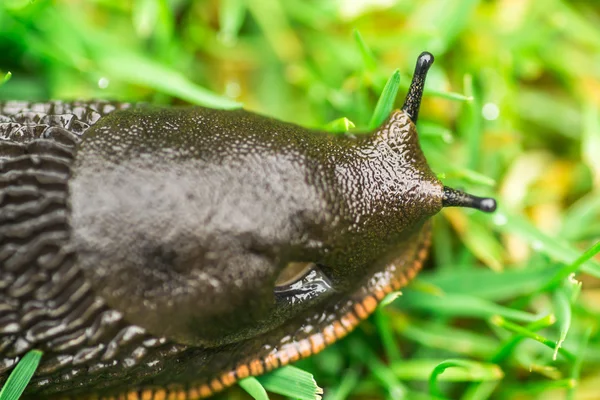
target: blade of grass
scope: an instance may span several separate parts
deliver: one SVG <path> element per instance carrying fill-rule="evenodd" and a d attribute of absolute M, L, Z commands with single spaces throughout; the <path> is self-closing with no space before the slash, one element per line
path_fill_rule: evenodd
<path fill-rule="evenodd" d="M 470 317 L 477 318 L 490 318 L 496 315 L 500 315 L 506 318 L 517 321 L 526 322 L 534 321 L 537 317 L 533 314 L 527 312 L 498 305 L 489 301 L 472 296 L 460 294 L 451 294 L 447 293 L 440 296 L 434 296 L 430 294 L 420 293 L 410 290 L 406 290 L 402 301 L 397 304 L 403 308 L 425 310 L 434 313 L 438 315 Z"/>
<path fill-rule="evenodd" d="M 467 102 L 471 102 L 475 99 L 472 95 L 454 92 L 444 91 L 430 88 L 426 88 L 424 91 L 424 96 L 430 97 L 435 97 L 452 101 Z M 404 82 L 399 85 L 404 90 L 408 90 L 410 83 L 411 79 L 403 79 L 408 77 L 401 75 L 401 81 Z"/>
<path fill-rule="evenodd" d="M 489 228 L 489 219 L 482 219 L 475 215 L 468 218 L 466 214 L 462 210 L 456 209 L 445 209 L 444 214 L 452 225 L 461 238 L 461 239 L 471 253 L 481 260 L 491 269 L 498 272 L 503 269 L 503 256 L 504 249 L 493 233 Z"/>
<path fill-rule="evenodd" d="M 481 148 L 482 136 L 483 132 L 482 125 L 482 116 L 480 111 L 482 106 L 481 101 L 481 94 L 479 86 L 473 82 L 479 78 L 467 73 L 464 78 L 465 86 L 465 91 L 469 96 L 473 97 L 473 101 L 465 103 L 463 117 L 459 122 L 461 122 L 461 130 L 466 135 L 467 143 L 467 161 L 466 166 L 471 170 L 477 170 L 480 164 L 480 157 L 482 153 Z"/>
<path fill-rule="evenodd" d="M 0 393 L 0 400 L 18 400 L 37 369 L 43 353 L 37 350 L 32 350 L 27 353 L 19 362 L 10 375 Z"/>
<path fill-rule="evenodd" d="M 340 383 L 337 387 L 327 391 L 326 395 L 324 396 L 324 400 L 343 400 L 347 398 L 353 391 L 359 382 L 360 374 L 359 368 L 355 366 L 350 368 L 345 371 Z"/>
<path fill-rule="evenodd" d="M 393 321 L 394 329 L 403 336 L 413 341 L 429 348 L 445 350 L 460 354 L 487 358 L 493 354 L 498 345 L 498 341 L 487 336 L 469 331 L 435 323 L 404 318 L 400 315 L 396 315 Z"/>
<path fill-rule="evenodd" d="M 349 344 L 349 349 L 354 359 L 355 359 L 366 365 L 375 377 L 378 380 L 385 386 L 390 396 L 394 399 L 405 399 L 408 392 L 407 387 L 401 382 L 398 379 L 390 368 L 382 362 L 364 342 L 351 336 L 348 340 Z"/>
<path fill-rule="evenodd" d="M 9 81 L 12 77 L 12 73 L 10 71 L 8 72 L 7 72 L 0 82 L 0 87 Z"/>
<path fill-rule="evenodd" d="M 515 98 L 516 104 L 515 110 L 520 113 L 520 118 L 525 121 L 530 121 L 535 123 L 543 128 L 537 131 L 539 135 L 549 132 L 554 132 L 559 133 L 571 139 L 578 140 L 580 135 L 581 117 L 579 110 L 560 96 L 548 96 L 546 92 L 539 90 L 532 90 L 522 89 Z"/>
<path fill-rule="evenodd" d="M 400 75 L 399 70 L 395 70 L 394 72 L 388 80 L 378 101 L 369 124 L 369 129 L 374 129 L 381 125 L 389 116 L 393 108 L 398 91 L 400 82 Z"/>
<path fill-rule="evenodd" d="M 324 126 L 324 129 L 331 132 L 339 132 L 341 133 L 348 132 L 350 129 L 355 128 L 355 124 L 349 119 L 345 117 L 343 117 L 332 121 L 328 123 Z"/>
<path fill-rule="evenodd" d="M 401 359 L 400 350 L 396 339 L 394 336 L 394 332 L 391 327 L 391 319 L 381 307 L 378 307 L 374 314 L 374 320 L 380 337 L 385 350 L 385 354 L 390 362 L 398 361 Z"/>
<path fill-rule="evenodd" d="M 446 174 L 447 178 L 453 178 L 460 179 L 468 184 L 477 185 L 482 185 L 492 187 L 496 187 L 497 181 L 485 175 L 470 169 L 459 167 L 455 167 L 450 164 L 447 169 Z"/>
<path fill-rule="evenodd" d="M 379 304 L 378 308 L 383 308 L 391 304 L 398 298 L 403 295 L 401 291 L 395 291 L 389 293 L 383 298 Z"/>
<path fill-rule="evenodd" d="M 554 291 L 552 298 L 554 307 L 553 308 L 557 318 L 559 329 L 559 337 L 555 344 L 555 348 L 553 356 L 553 360 L 556 360 L 558 352 L 566 338 L 571 326 L 572 316 L 572 311 L 570 302 L 566 292 L 566 289 L 561 287 Z"/>
<path fill-rule="evenodd" d="M 98 60 L 101 70 L 105 71 L 107 75 L 127 82 L 148 87 L 188 101 L 195 104 L 216 108 L 229 109 L 240 108 L 241 104 L 217 95 L 214 93 L 191 82 L 180 73 L 154 61 L 144 56 L 133 53 L 105 56 Z"/>
<path fill-rule="evenodd" d="M 246 392 L 256 400 L 270 400 L 264 388 L 256 378 L 252 377 L 248 377 L 238 382 L 239 386 L 243 388 Z"/>
<path fill-rule="evenodd" d="M 353 32 L 354 38 L 359 48 L 364 67 L 368 71 L 372 71 L 376 70 L 377 66 L 377 62 L 374 55 L 370 49 L 365 42 L 362 36 L 356 28 Z"/>
<path fill-rule="evenodd" d="M 490 361 L 497 364 L 502 362 L 509 357 L 511 353 L 520 342 L 528 336 L 520 334 L 515 334 L 500 347 Z M 550 314 L 530 324 L 526 325 L 525 329 L 531 332 L 534 332 L 548 327 L 553 325 L 556 321 L 555 315 Z"/>
<path fill-rule="evenodd" d="M 555 1 L 555 9 L 553 6 L 553 13 L 548 13 L 547 17 L 553 22 L 555 23 L 557 28 L 561 30 L 566 35 L 571 36 L 578 41 L 585 44 L 589 44 L 595 46 L 596 48 L 600 47 L 600 35 L 595 24 L 592 21 L 594 20 L 588 20 L 571 5 L 563 1 Z M 556 14 L 560 15 L 560 19 L 555 22 L 552 20 L 558 19 Z"/>
<path fill-rule="evenodd" d="M 296 33 L 291 27 L 290 22 L 286 13 L 285 4 L 276 0 L 246 0 L 246 5 L 262 31 L 267 41 L 281 60 L 285 62 L 292 62 L 301 58 L 303 54 L 303 46 Z"/>
<path fill-rule="evenodd" d="M 139 37 L 146 39 L 153 39 L 154 43 L 159 46 L 160 49 L 164 54 L 169 46 L 173 44 L 172 38 L 174 27 L 174 18 L 167 0 L 135 0 L 132 9 L 132 23 Z"/>
<path fill-rule="evenodd" d="M 541 232 L 523 217 L 507 213 L 501 209 L 497 210 L 493 221 L 502 221 L 502 224 L 496 224 L 498 230 L 505 233 L 514 233 L 524 239 L 538 251 L 543 253 L 557 260 L 568 264 L 599 279 L 600 277 L 600 262 L 592 259 L 591 258 L 596 250 L 595 246 L 582 256 L 580 250 L 568 244 L 564 243 Z M 561 273 L 562 279 L 570 274 Z M 581 257 L 581 265 L 576 261 Z"/>
<path fill-rule="evenodd" d="M 247 8 L 246 3 L 242 0 L 222 0 L 219 12 L 219 20 L 220 24 L 219 39 L 224 43 L 231 46 L 237 42 L 239 32 L 246 16 Z"/>
<path fill-rule="evenodd" d="M 575 201 L 569 208 L 565 210 L 562 227 L 558 235 L 559 237 L 564 238 L 570 241 L 577 241 L 589 239 L 592 240 L 600 236 L 600 195 L 592 191 Z M 589 221 L 597 221 L 599 222 L 590 224 Z M 600 178 L 600 167 L 598 174 Z"/>
<path fill-rule="evenodd" d="M 500 381 L 488 381 L 486 382 L 480 382 L 471 384 L 465 391 L 463 396 L 460 400 L 486 400 L 490 398 L 492 394 L 500 384 Z"/>
<path fill-rule="evenodd" d="M 600 159 L 597 154 L 600 154 L 600 113 L 595 103 L 590 100 L 585 106 L 584 111 L 583 130 L 582 134 L 581 147 L 582 159 L 589 167 L 592 172 L 595 176 L 595 181 L 600 183 Z"/>
<path fill-rule="evenodd" d="M 442 139 L 446 143 L 452 143 L 454 140 L 451 130 L 442 125 L 435 123 L 427 121 L 419 121 L 419 137 L 425 138 L 426 137 L 438 138 Z"/>
<path fill-rule="evenodd" d="M 556 346 L 555 342 L 544 337 L 526 328 L 513 323 L 500 316 L 496 316 L 491 319 L 491 323 L 498 326 L 532 339 L 537 341 L 554 350 Z M 575 358 L 573 354 L 565 349 L 561 347 L 558 349 L 558 353 L 562 355 L 568 362 L 573 362 Z"/>
<path fill-rule="evenodd" d="M 596 254 L 600 253 L 600 241 L 595 244 L 580 256 L 573 262 L 560 269 L 540 290 L 541 291 L 547 290 L 556 286 L 571 275 L 579 271 L 585 263 L 593 258 Z"/>
<path fill-rule="evenodd" d="M 496 365 L 477 362 L 468 360 L 456 359 L 450 359 L 439 363 L 432 369 L 429 379 L 429 390 L 431 395 L 435 396 L 444 397 L 443 393 L 439 390 L 437 382 L 441 380 L 441 375 L 449 368 L 458 368 L 463 370 L 455 371 L 447 376 L 444 380 L 469 381 L 469 380 L 486 381 L 494 381 L 502 379 L 504 374 L 500 368 Z"/>
<path fill-rule="evenodd" d="M 158 7 L 159 9 L 158 1 L 152 0 L 134 0 L 133 5 L 132 20 L 133 18 L 133 25 L 138 35 L 143 38 L 147 38 L 151 36 L 158 22 Z"/>
<path fill-rule="evenodd" d="M 443 273 L 430 274 L 422 273 L 419 277 L 419 281 L 423 281 L 438 288 L 440 293 L 458 293 L 496 302 L 500 302 L 537 292 L 544 283 L 559 270 L 559 267 L 545 266 L 541 267 L 532 267 L 521 269 L 508 269 L 500 273 L 487 269 L 468 269 L 463 271 L 454 269 Z"/>
<path fill-rule="evenodd" d="M 580 342 L 575 356 L 575 360 L 572 365 L 570 376 L 571 380 L 577 383 L 580 380 L 581 370 L 586 351 L 592 332 L 592 328 L 588 327 L 584 332 L 580 339 Z M 575 399 L 577 384 L 570 387 L 567 393 L 567 400 L 571 400 Z"/>
<path fill-rule="evenodd" d="M 472 95 L 453 92 L 449 92 L 441 91 L 433 89 L 427 89 L 424 91 L 424 95 L 446 99 L 454 101 L 471 102 L 475 99 Z"/>
<path fill-rule="evenodd" d="M 513 398 L 532 398 L 529 396 L 537 396 L 535 398 L 542 393 L 551 393 L 557 390 L 571 389 L 576 386 L 577 382 L 572 379 L 561 379 L 559 380 L 548 380 L 537 382 L 532 382 L 525 385 L 521 384 L 508 386 L 507 391 L 512 394 Z"/>
<path fill-rule="evenodd" d="M 457 382 L 492 381 L 502 379 L 504 375 L 501 369 L 498 365 L 489 363 L 466 360 L 415 359 L 407 359 L 400 362 L 394 363 L 391 366 L 396 376 L 403 380 L 427 380 L 431 379 L 431 375 L 442 365 L 447 365 L 448 362 L 457 362 L 449 366 L 459 367 L 448 371 L 445 374 L 437 373 L 436 378 L 437 381 Z"/>
<path fill-rule="evenodd" d="M 285 366 L 270 373 L 257 378 L 264 388 L 268 391 L 301 400 L 320 400 L 323 390 L 317 384 L 312 374 L 292 366 Z"/>

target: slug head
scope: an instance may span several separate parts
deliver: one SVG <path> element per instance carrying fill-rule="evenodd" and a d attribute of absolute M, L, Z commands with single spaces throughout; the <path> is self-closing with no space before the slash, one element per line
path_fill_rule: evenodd
<path fill-rule="evenodd" d="M 428 52 L 422 52 L 418 58 L 410 88 L 402 108 L 403 111 L 408 114 L 414 125 L 416 125 L 426 77 L 428 71 L 434 61 L 433 55 Z M 443 187 L 443 201 L 442 203 L 444 207 L 461 207 L 474 208 L 486 212 L 493 212 L 496 208 L 496 201 L 492 198 L 483 198 L 471 195 L 448 187 Z"/>
<path fill-rule="evenodd" d="M 336 286 L 350 289 L 356 282 L 375 275 L 390 263 L 411 258 L 402 244 L 417 240 L 425 222 L 444 207 L 449 206 L 470 207 L 492 212 L 496 205 L 494 199 L 482 199 L 444 186 L 431 170 L 421 149 L 416 127 L 426 76 L 434 57 L 425 51 L 418 58 L 413 79 L 402 109 L 393 112 L 383 124 L 370 134 L 358 135 L 355 147 L 346 150 L 343 157 L 335 159 L 335 167 L 338 178 L 337 192 L 329 202 L 339 207 L 335 212 L 337 224 L 331 224 L 332 229 L 328 236 L 338 238 L 323 263 L 322 269 L 333 279 Z"/>

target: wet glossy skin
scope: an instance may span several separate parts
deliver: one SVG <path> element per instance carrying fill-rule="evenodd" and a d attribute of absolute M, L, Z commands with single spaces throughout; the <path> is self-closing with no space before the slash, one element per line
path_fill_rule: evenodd
<path fill-rule="evenodd" d="M 155 108 L 106 103 L 0 103 L 0 385 L 25 352 L 35 348 L 45 353 L 26 394 L 29 398 L 194 399 L 211 395 L 250 375 L 258 375 L 318 352 L 352 330 L 375 309 L 385 295 L 404 286 L 419 271 L 429 248 L 429 218 L 445 206 L 472 207 L 493 212 L 496 201 L 475 197 L 443 186 L 431 172 L 420 149 L 415 126 L 426 74 L 434 58 L 426 51 L 419 56 L 411 86 L 402 111 L 396 111 L 374 132 L 356 135 L 337 135 L 309 130 L 241 110 L 219 111 L 199 107 Z M 298 275 L 290 274 L 298 264 L 311 266 Z"/>
<path fill-rule="evenodd" d="M 112 113 L 90 129 L 78 150 L 69 186 L 71 192 L 73 240 L 83 271 L 109 305 L 123 312 L 128 320 L 156 335 L 163 335 L 188 345 L 213 346 L 236 342 L 268 331 L 311 307 L 317 307 L 333 295 L 354 289 L 371 268 L 387 257 L 441 207 L 442 186 L 427 167 L 410 120 L 401 113 L 392 115 L 392 122 L 374 134 L 363 137 L 337 136 L 320 132 L 308 132 L 296 126 L 242 111 L 221 111 L 197 108 L 177 109 L 138 109 Z M 291 262 L 314 262 L 331 282 L 330 289 L 304 302 L 299 295 L 291 308 L 283 295 L 276 297 L 273 290 L 277 276 Z"/>
<path fill-rule="evenodd" d="M 426 165 L 413 125 L 408 116 L 399 110 L 376 132 L 355 137 L 314 132 L 240 110 L 227 112 L 193 107 L 177 109 L 140 108 L 106 113 L 80 136 L 67 129 L 44 128 L 41 139 L 24 135 L 22 127 L 4 125 L 2 155 L 5 184 L 1 205 L 4 212 L 56 196 L 56 207 L 35 207 L 28 214 L 4 219 L 2 255 L 2 304 L 21 303 L 1 316 L 7 327 L 12 320 L 13 328 L 4 330 L 2 355 L 6 373 L 29 347 L 46 350 L 40 370 L 28 393 L 116 393 L 128 388 L 163 387 L 175 384 L 200 395 L 208 382 L 212 392 L 250 373 L 259 373 L 315 352 L 347 332 L 372 311 L 377 301 L 387 292 L 404 284 L 420 265 L 426 241 L 421 231 L 424 221 L 441 208 L 443 188 Z M 274 288 L 277 276 L 291 261 L 311 261 L 319 266 L 293 287 Z M 26 118 L 39 120 L 43 112 L 23 112 L 40 106 L 7 103 L 2 112 L 13 121 Z M 20 245 L 37 255 L 37 262 L 17 258 L 18 246 L 7 246 L 29 235 L 35 239 Z M 17 168 L 51 175 L 54 181 L 14 179 Z M 20 274 L 40 277 L 24 294 L 13 292 Z M 47 229 L 55 239 L 45 250 L 34 246 Z M 58 285 L 67 277 L 73 281 L 60 294 L 44 281 L 54 279 Z M 30 186 L 40 194 L 22 198 L 13 191 Z M 45 104 L 47 116 L 58 109 L 72 106 Z M 44 310 L 36 320 L 27 310 L 43 306 Z M 57 128 L 64 118 L 51 118 Z M 77 328 L 87 328 L 86 334 L 77 334 Z"/>

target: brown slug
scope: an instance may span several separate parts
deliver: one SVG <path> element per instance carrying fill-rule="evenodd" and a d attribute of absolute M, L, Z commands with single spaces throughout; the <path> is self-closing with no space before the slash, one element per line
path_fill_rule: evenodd
<path fill-rule="evenodd" d="M 431 171 L 420 148 L 415 126 L 427 72 L 434 58 L 427 52 L 420 54 L 405 105 L 373 132 L 355 135 L 338 135 L 310 130 L 242 110 L 226 111 L 195 107 L 164 108 L 104 102 L 0 102 L 0 386 L 27 350 L 43 350 L 42 362 L 25 393 L 30 398 L 195 399 L 212 395 L 248 376 L 258 375 L 316 353 L 347 334 L 372 312 L 385 295 L 404 286 L 420 270 L 430 242 L 428 219 L 446 206 L 470 207 L 490 212 L 497 207 L 493 199 L 475 197 L 443 186 Z"/>

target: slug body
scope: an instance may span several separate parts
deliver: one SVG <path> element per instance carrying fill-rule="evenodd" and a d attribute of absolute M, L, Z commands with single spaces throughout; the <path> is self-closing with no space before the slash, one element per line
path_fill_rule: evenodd
<path fill-rule="evenodd" d="M 480 199 L 445 188 L 430 170 L 420 149 L 415 125 L 424 75 L 432 60 L 419 67 L 404 110 L 396 111 L 374 132 L 353 136 L 317 132 L 241 110 L 221 111 L 198 107 L 160 108 L 108 103 L 0 103 L 0 383 L 29 349 L 44 350 L 42 362 L 25 394 L 37 398 L 127 395 L 139 399 L 175 395 L 189 399 L 206 397 L 250 375 L 257 375 L 315 353 L 346 334 L 371 313 L 384 295 L 405 285 L 420 269 L 429 241 L 428 219 L 446 205 L 467 205 L 486 210 Z"/>

